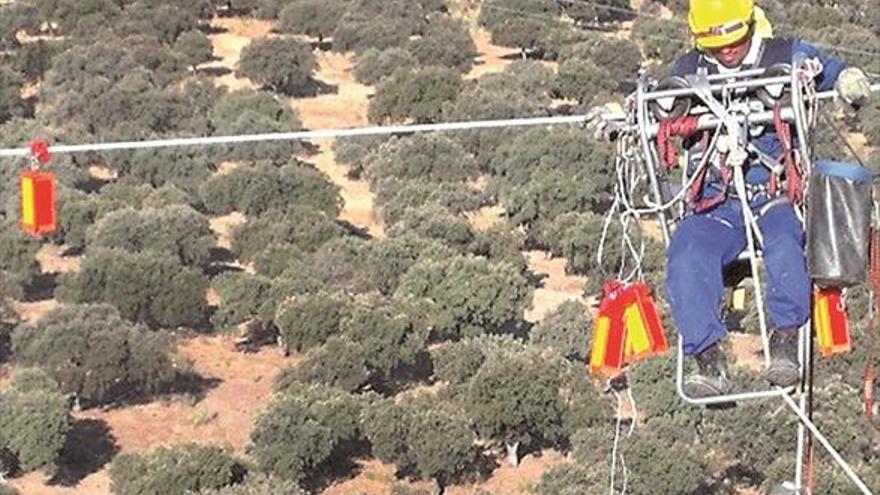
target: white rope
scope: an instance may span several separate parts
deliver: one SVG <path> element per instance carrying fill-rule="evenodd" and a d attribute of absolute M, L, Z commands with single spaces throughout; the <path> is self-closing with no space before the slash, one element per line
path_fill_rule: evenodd
<path fill-rule="evenodd" d="M 272 133 L 232 135 L 115 142 L 72 145 L 53 145 L 48 148 L 51 153 L 76 153 L 188 146 L 199 146 L 222 145 L 271 141 L 286 141 L 384 135 L 429 132 L 502 128 L 568 124 L 580 124 L 586 122 L 586 115 L 575 115 L 472 121 L 465 121 L 429 124 L 381 126 Z M 0 157 L 28 156 L 31 152 L 27 147 L 0 149 Z"/>
<path fill-rule="evenodd" d="M 621 425 L 622 423 L 622 398 L 618 392 L 612 389 L 613 394 L 617 400 L 617 405 L 616 424 L 611 457 L 611 468 L 609 490 L 609 495 L 615 495 L 615 488 L 614 484 L 617 466 L 617 454 L 619 445 Z"/>

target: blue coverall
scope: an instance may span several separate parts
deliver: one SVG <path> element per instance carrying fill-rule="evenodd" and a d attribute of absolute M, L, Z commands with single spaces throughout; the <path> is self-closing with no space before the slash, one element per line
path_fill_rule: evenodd
<path fill-rule="evenodd" d="M 726 327 L 721 318 L 721 305 L 724 291 L 722 271 L 746 246 L 745 232 L 739 198 L 729 197 L 725 201 L 710 209 L 699 213 L 691 212 L 682 219 L 673 234 L 667 254 L 667 294 L 674 321 L 682 337 L 685 355 L 698 354 L 726 336 Z M 809 318 L 812 283 L 806 267 L 804 247 L 805 233 L 789 201 L 777 201 L 767 208 L 769 198 L 766 194 L 749 198 L 763 237 L 762 253 L 767 275 L 767 308 L 771 325 L 781 330 L 799 327 Z M 787 52 L 779 55 L 790 61 L 793 53 L 799 52 L 823 62 L 823 72 L 816 84 L 820 91 L 831 90 L 844 67 L 843 63 L 800 41 L 781 44 Z M 781 144 L 771 125 L 751 142 L 773 158 L 780 156 Z M 746 179 L 749 184 L 766 184 L 771 177 L 766 167 L 756 164 L 747 168 Z M 693 74 L 697 55 L 692 52 L 678 60 L 672 71 L 673 75 Z M 725 187 L 714 176 L 705 186 L 703 197 L 711 197 Z"/>

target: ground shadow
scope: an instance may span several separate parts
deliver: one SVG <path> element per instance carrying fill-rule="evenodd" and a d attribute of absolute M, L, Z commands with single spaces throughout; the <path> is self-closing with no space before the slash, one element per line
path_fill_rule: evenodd
<path fill-rule="evenodd" d="M 353 236 L 365 240 L 372 240 L 373 236 L 369 232 L 367 228 L 358 226 L 351 223 L 346 220 L 339 219 L 335 219 L 335 223 L 343 229 L 347 235 Z"/>
<path fill-rule="evenodd" d="M 212 263 L 229 263 L 234 262 L 236 258 L 233 252 L 228 248 L 218 246 L 209 248 L 209 261 Z"/>
<path fill-rule="evenodd" d="M 204 24 L 198 29 L 207 35 L 211 35 L 227 33 L 229 30 L 225 27 L 209 24 Z"/>
<path fill-rule="evenodd" d="M 744 485 L 755 487 L 760 486 L 764 480 L 764 476 L 759 472 L 747 466 L 738 463 L 728 467 L 712 479 L 707 480 L 700 485 L 694 493 L 694 495 L 707 495 L 730 494 L 740 493 L 739 487 Z"/>
<path fill-rule="evenodd" d="M 90 418 L 74 419 L 59 459 L 57 472 L 50 482 L 52 485 L 74 486 L 87 476 L 99 471 L 104 466 L 119 452 L 119 448 L 109 426 L 102 420 Z"/>
<path fill-rule="evenodd" d="M 366 457 L 370 454 L 370 442 L 363 440 L 358 441 L 343 441 L 336 446 L 328 459 L 319 466 L 310 477 L 304 480 L 303 484 L 308 493 L 320 493 L 332 484 L 342 481 L 351 479 L 359 475 L 363 469 L 355 460 Z"/>
<path fill-rule="evenodd" d="M 313 78 L 311 78 L 305 83 L 291 87 L 281 88 L 280 89 L 286 96 L 302 98 L 305 97 L 315 97 L 330 94 L 337 94 L 339 89 L 338 85 L 329 84 Z M 273 88 L 262 88 L 271 90 Z"/>
<path fill-rule="evenodd" d="M 206 75 L 210 77 L 221 77 L 226 75 L 232 73 L 232 70 L 226 67 L 211 66 L 213 67 L 209 67 L 197 68 L 196 70 L 197 74 Z"/>
<path fill-rule="evenodd" d="M 197 403 L 204 399 L 209 391 L 219 386 L 222 380 L 214 377 L 205 377 L 192 370 L 178 372 L 173 381 L 164 385 L 156 394 L 131 393 L 117 395 L 117 399 L 112 404 L 101 406 L 101 410 L 110 411 L 132 406 L 147 404 L 158 401 L 167 401 L 172 399 L 176 396 L 186 396 L 192 399 L 192 403 Z"/>
<path fill-rule="evenodd" d="M 34 302 L 48 300 L 54 298 L 54 292 L 57 286 L 58 278 L 59 273 L 53 272 L 38 274 L 31 283 L 24 287 L 24 295 L 22 299 L 23 302 Z"/>

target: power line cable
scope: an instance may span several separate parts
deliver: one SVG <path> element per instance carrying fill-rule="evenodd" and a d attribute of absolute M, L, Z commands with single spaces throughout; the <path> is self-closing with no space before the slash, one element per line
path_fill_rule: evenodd
<path fill-rule="evenodd" d="M 584 123 L 587 119 L 587 115 L 574 115 L 570 116 L 556 116 L 452 122 L 429 124 L 381 126 L 271 133 L 162 139 L 152 140 L 81 144 L 77 145 L 54 145 L 49 147 L 50 153 L 75 153 L 191 146 L 223 145 L 269 141 L 284 141 L 401 134 L 450 131 L 538 126 L 543 125 L 576 124 Z M 31 152 L 28 147 L 0 149 L 0 157 L 15 157 L 28 156 Z"/>

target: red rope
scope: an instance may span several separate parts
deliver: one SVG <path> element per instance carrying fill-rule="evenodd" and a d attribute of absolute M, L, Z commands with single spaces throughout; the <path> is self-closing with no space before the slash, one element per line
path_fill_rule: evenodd
<path fill-rule="evenodd" d="M 877 377 L 874 361 L 877 353 L 880 348 L 880 337 L 877 333 L 880 329 L 880 232 L 872 228 L 870 237 L 869 256 L 869 265 L 868 278 L 874 292 L 874 319 L 871 329 L 871 347 L 870 354 L 867 359 L 864 377 L 864 413 L 870 424 L 880 431 L 880 418 L 875 418 L 874 411 L 875 398 L 874 393 L 874 387 Z"/>
<path fill-rule="evenodd" d="M 803 189 L 800 170 L 795 162 L 792 144 L 792 139 L 790 125 L 782 120 L 781 107 L 778 103 L 773 110 L 773 124 L 783 149 L 781 159 L 785 166 L 785 171 L 787 187 L 787 197 L 794 204 L 800 204 L 803 199 Z M 770 187 L 771 193 L 775 193 L 777 186 L 777 180 L 774 174 L 771 178 Z"/>
<path fill-rule="evenodd" d="M 679 137 L 686 138 L 692 136 L 698 129 L 698 118 L 695 116 L 683 116 L 672 119 L 668 119 L 660 123 L 657 135 L 657 146 L 661 159 L 667 170 L 671 169 L 676 165 L 678 156 L 677 148 L 671 141 L 671 137 Z"/>

